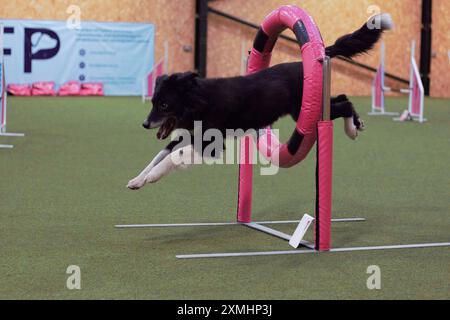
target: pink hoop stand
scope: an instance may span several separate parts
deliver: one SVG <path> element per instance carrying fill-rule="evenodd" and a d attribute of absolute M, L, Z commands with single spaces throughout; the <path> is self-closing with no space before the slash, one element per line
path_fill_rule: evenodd
<path fill-rule="evenodd" d="M 329 118 L 330 96 L 331 67 L 329 58 L 325 58 L 325 50 L 323 41 L 319 31 L 312 18 L 303 10 L 295 6 L 283 6 L 269 14 L 263 22 L 255 40 L 248 62 L 248 75 L 269 67 L 272 50 L 281 32 L 288 28 L 294 32 L 300 45 L 304 71 L 302 107 L 295 130 L 290 141 L 286 144 L 281 144 L 269 128 L 265 129 L 265 134 L 258 138 L 257 146 L 261 154 L 270 161 L 279 161 L 274 164 L 284 168 L 292 167 L 302 161 L 308 155 L 319 134 L 317 172 L 316 239 L 315 249 L 322 251 L 330 249 L 331 237 L 332 165 L 332 135 L 333 125 Z M 241 141 L 241 162 L 239 172 L 238 206 L 237 217 L 238 222 L 251 223 L 253 166 L 248 160 L 253 153 L 253 140 L 249 137 L 244 137 Z M 297 148 L 292 147 L 294 139 L 298 144 Z"/>

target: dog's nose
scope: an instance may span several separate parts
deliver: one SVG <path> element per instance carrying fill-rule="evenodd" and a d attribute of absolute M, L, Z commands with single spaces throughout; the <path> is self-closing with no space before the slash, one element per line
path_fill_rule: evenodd
<path fill-rule="evenodd" d="M 146 119 L 142 125 L 145 129 L 150 129 L 150 122 L 147 120 Z"/>

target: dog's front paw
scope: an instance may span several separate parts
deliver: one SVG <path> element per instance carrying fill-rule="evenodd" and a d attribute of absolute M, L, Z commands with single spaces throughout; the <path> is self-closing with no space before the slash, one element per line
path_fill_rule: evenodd
<path fill-rule="evenodd" d="M 127 188 L 133 190 L 137 190 L 141 188 L 145 185 L 145 179 L 143 179 L 138 177 L 129 181 L 127 185 Z"/>
<path fill-rule="evenodd" d="M 146 176 L 144 181 L 146 181 L 143 183 L 147 184 L 150 184 L 158 182 L 162 177 L 162 175 L 155 174 L 151 174 L 151 173 Z"/>

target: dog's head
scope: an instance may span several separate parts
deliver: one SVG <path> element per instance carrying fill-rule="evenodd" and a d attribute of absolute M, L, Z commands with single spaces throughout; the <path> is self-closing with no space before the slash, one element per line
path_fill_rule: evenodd
<path fill-rule="evenodd" d="M 159 128 L 157 135 L 157 139 L 166 139 L 182 122 L 186 127 L 186 120 L 190 120 L 189 115 L 193 113 L 202 103 L 196 99 L 193 91 L 197 83 L 198 74 L 187 71 L 186 73 L 177 73 L 170 76 L 164 75 L 157 78 L 154 95 L 152 99 L 153 107 L 147 118 L 143 123 L 143 127 L 147 129 Z M 191 129 L 187 127 L 186 129 Z"/>

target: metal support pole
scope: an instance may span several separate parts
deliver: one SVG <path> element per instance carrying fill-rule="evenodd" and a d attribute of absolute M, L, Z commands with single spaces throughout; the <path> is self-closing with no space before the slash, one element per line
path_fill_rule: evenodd
<path fill-rule="evenodd" d="M 420 60 L 420 70 L 422 82 L 424 87 L 425 95 L 428 96 L 430 95 L 430 82 L 431 62 L 432 40 L 432 0 L 422 0 L 422 22 L 421 37 Z"/>
<path fill-rule="evenodd" d="M 330 57 L 326 56 L 324 61 L 323 72 L 323 115 L 322 117 L 323 121 L 329 121 L 331 118 L 330 113 L 331 115 L 331 108 L 330 104 L 331 94 L 331 61 Z"/>
<path fill-rule="evenodd" d="M 201 77 L 206 77 L 207 73 L 207 38 L 208 16 L 208 0 L 196 0 L 196 26 L 195 49 L 195 68 L 198 73 Z"/>

